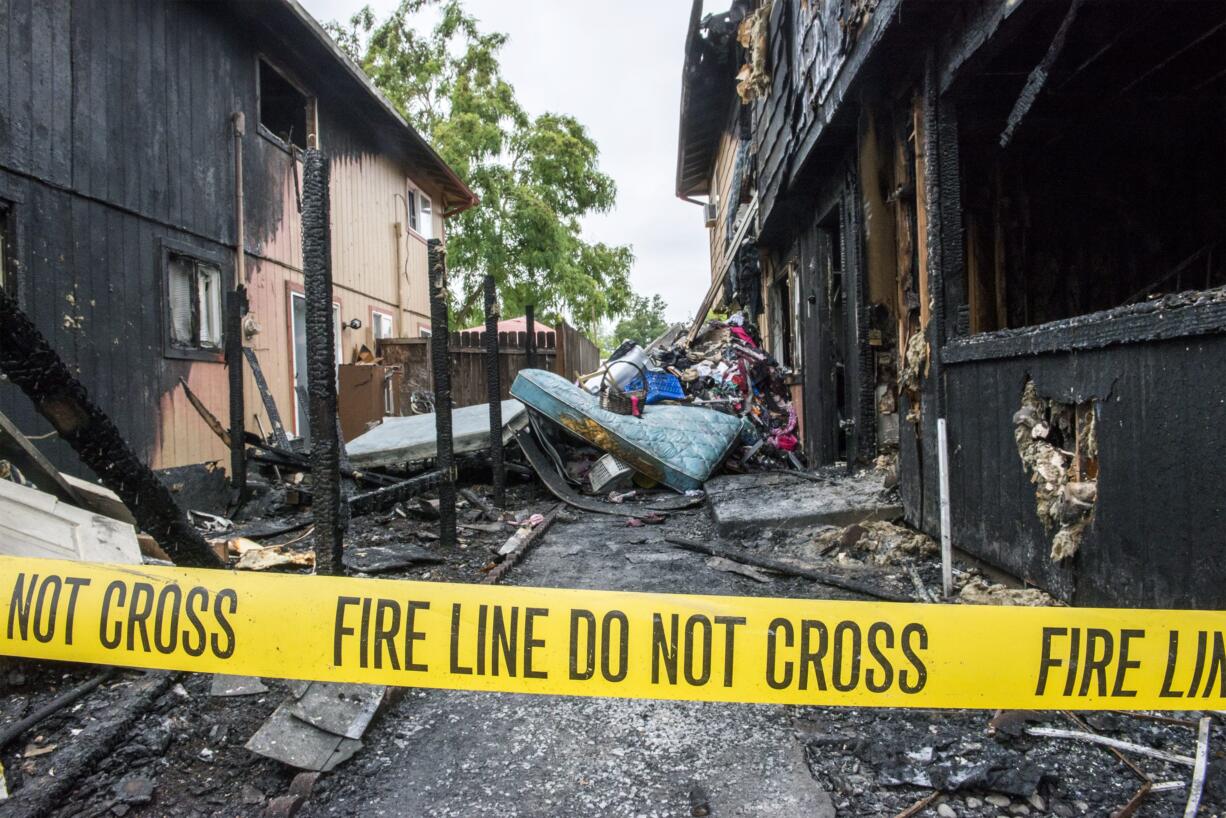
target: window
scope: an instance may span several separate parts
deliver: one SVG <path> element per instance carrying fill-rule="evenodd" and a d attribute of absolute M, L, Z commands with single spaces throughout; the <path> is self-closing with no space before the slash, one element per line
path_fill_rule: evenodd
<path fill-rule="evenodd" d="M 420 236 L 428 240 L 433 237 L 432 206 L 431 199 L 418 189 L 411 186 L 407 189 L 406 204 L 409 227 Z"/>
<path fill-rule="evenodd" d="M 418 204 L 417 191 L 410 188 L 407 192 L 406 205 L 408 216 L 409 227 L 415 232 L 419 232 Z"/>
<path fill-rule="evenodd" d="M 419 193 L 420 209 L 419 227 L 418 231 L 424 238 L 429 239 L 433 238 L 432 205 L 430 198 L 423 194 Z"/>
<path fill-rule="evenodd" d="M 292 145 L 300 149 L 306 149 L 309 137 L 315 133 L 315 100 L 300 89 L 263 59 L 258 61 L 259 103 L 260 125 L 264 131 L 287 147 Z"/>
<path fill-rule="evenodd" d="M 373 310 L 372 313 L 372 324 L 373 336 L 375 340 L 386 338 L 391 338 L 393 335 L 393 317 L 391 314 Z"/>
<path fill-rule="evenodd" d="M 223 283 L 219 267 L 177 252 L 170 252 L 168 256 L 166 276 L 167 310 L 169 325 L 169 343 L 172 348 L 182 350 L 220 351 L 222 344 Z"/>
<path fill-rule="evenodd" d="M 428 338 L 432 337 L 432 332 L 429 328 L 421 327 L 419 330 L 419 336 L 422 338 Z"/>

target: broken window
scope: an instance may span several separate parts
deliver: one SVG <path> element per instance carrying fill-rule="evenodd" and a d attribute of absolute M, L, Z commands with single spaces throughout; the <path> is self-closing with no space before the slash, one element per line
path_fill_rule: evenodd
<path fill-rule="evenodd" d="M 1138 303 L 1164 294 L 1226 286 L 1226 113 L 1226 37 L 1221 2 L 1129 3 L 1041 4 L 1017 35 L 978 71 L 961 77 L 954 91 L 965 233 L 965 326 L 972 332 L 1031 326 Z"/>
<path fill-rule="evenodd" d="M 258 63 L 260 125 L 264 131 L 285 145 L 305 149 L 308 144 L 308 137 L 315 135 L 315 101 L 261 57 Z"/>
<path fill-rule="evenodd" d="M 220 351 L 222 344 L 223 287 L 220 269 L 215 265 L 173 251 L 168 256 L 167 269 L 168 333 L 171 346 L 181 350 Z"/>

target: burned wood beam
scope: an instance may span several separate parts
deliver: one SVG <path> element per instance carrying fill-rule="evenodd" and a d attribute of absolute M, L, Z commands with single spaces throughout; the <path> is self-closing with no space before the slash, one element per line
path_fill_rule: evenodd
<path fill-rule="evenodd" d="M 8 293 L 0 289 L 0 370 L 31 399 L 37 410 L 101 480 L 104 486 L 115 492 L 132 512 L 141 528 L 153 537 L 176 564 L 201 567 L 222 567 L 222 562 L 179 508 L 169 490 L 130 447 L 112 420 L 92 402 L 86 390 Z"/>
<path fill-rule="evenodd" d="M 280 416 L 278 408 L 273 398 L 254 350 L 249 347 L 244 347 L 243 352 L 250 367 L 264 406 L 272 427 L 272 435 L 275 445 L 281 448 L 288 449 L 290 445 L 288 436 Z"/>
<path fill-rule="evenodd" d="M 887 601 L 902 602 L 913 602 L 910 598 L 878 589 L 855 580 L 834 576 L 826 573 L 794 566 L 784 562 L 762 557 L 740 550 L 730 549 L 707 543 L 701 543 L 677 537 L 665 537 L 664 542 L 694 552 L 719 557 L 773 571 L 785 575 L 803 578 L 825 585 Z"/>
<path fill-rule="evenodd" d="M 1174 294 L 1150 301 L 1028 327 L 1001 330 L 953 340 L 941 350 L 942 360 L 951 363 L 1030 356 L 1048 353 L 1099 349 L 1118 345 L 1171 339 L 1190 336 L 1226 333 L 1226 287 L 1213 290 Z"/>
<path fill-rule="evenodd" d="M 150 671 L 124 688 L 117 698 L 101 709 L 98 717 L 85 722 L 83 731 L 57 754 L 55 774 L 27 778 L 24 784 L 4 805 L 4 815 L 8 818 L 38 818 L 50 814 L 63 804 L 78 783 L 104 759 L 133 736 L 137 720 L 156 706 L 159 700 L 180 678 L 182 674 Z"/>
<path fill-rule="evenodd" d="M 302 183 L 303 189 L 302 228 L 304 285 L 306 300 L 306 320 L 309 414 L 312 442 L 310 457 L 312 480 L 312 508 L 316 523 L 315 546 L 317 571 L 321 574 L 339 575 L 344 572 L 342 555 L 345 520 L 341 507 L 340 447 L 337 418 L 335 332 L 333 318 L 330 225 L 329 170 L 326 157 L 317 148 L 305 151 Z"/>
<path fill-rule="evenodd" d="M 443 471 L 437 470 L 368 492 L 351 496 L 348 500 L 349 511 L 353 514 L 363 514 L 382 509 L 418 495 L 444 482 Z"/>
<path fill-rule="evenodd" d="M 500 369 L 498 331 L 499 312 L 495 279 L 492 275 L 486 275 L 484 281 L 485 341 L 487 385 L 487 398 L 489 407 L 491 467 L 494 492 L 494 505 L 500 509 L 505 505 L 505 485 L 506 481 L 502 427 Z"/>
<path fill-rule="evenodd" d="M 0 458 L 8 461 L 39 489 L 73 505 L 86 507 L 86 501 L 80 494 L 11 421 L 7 416 L 0 412 Z"/>
<path fill-rule="evenodd" d="M 544 519 L 527 534 L 523 539 L 518 542 L 513 550 L 506 554 L 504 559 L 487 573 L 480 584 L 495 584 L 501 581 L 510 570 L 536 542 L 554 523 L 563 507 L 563 503 L 558 503 L 544 515 Z"/>
<path fill-rule="evenodd" d="M 1062 51 L 1070 28 L 1084 0 L 1071 0 L 1069 7 L 1044 56 L 1031 72 L 1007 119 L 1005 127 L 999 138 L 1000 147 L 1004 148 L 1008 146 L 1017 128 L 1034 103 L 1045 85 L 1052 67 Z"/>
<path fill-rule="evenodd" d="M 184 378 L 180 377 L 179 382 L 182 387 L 189 402 L 209 427 L 221 440 L 228 449 L 232 447 L 232 439 L 228 430 L 223 426 L 219 420 L 203 403 L 190 387 Z"/>
<path fill-rule="evenodd" d="M 229 397 L 229 417 L 231 477 L 232 487 L 237 491 L 240 503 L 245 499 L 247 492 L 247 471 L 243 441 L 245 428 L 243 367 L 242 316 L 246 299 L 245 288 L 240 284 L 226 297 L 225 312 L 224 351 L 228 377 Z"/>
<path fill-rule="evenodd" d="M 428 244 L 429 290 L 431 318 L 431 339 L 430 348 L 433 374 L 437 445 L 437 465 L 443 476 L 439 487 L 440 515 L 439 538 L 443 545 L 454 545 L 456 537 L 456 473 L 452 435 L 452 411 L 446 269 L 446 252 L 440 239 L 431 239 Z"/>

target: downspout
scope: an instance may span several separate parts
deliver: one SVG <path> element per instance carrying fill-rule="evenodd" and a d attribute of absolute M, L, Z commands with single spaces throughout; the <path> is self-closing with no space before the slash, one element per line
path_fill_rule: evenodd
<path fill-rule="evenodd" d="M 235 289 L 243 287 L 245 283 L 245 224 L 244 201 L 243 160 L 243 138 L 245 134 L 245 116 L 243 112 L 235 112 L 232 116 L 234 132 L 234 150 L 235 164 L 234 168 L 235 186 L 235 243 L 236 247 L 235 268 Z"/>
<path fill-rule="evenodd" d="M 245 451 L 244 390 L 242 320 L 247 309 L 245 285 L 245 229 L 243 178 L 243 137 L 245 133 L 245 117 L 242 111 L 232 114 L 234 147 L 235 223 L 235 240 L 234 285 L 225 310 L 225 336 L 224 345 L 229 387 L 231 484 L 238 494 L 238 502 L 245 500 L 247 491 Z"/>
<path fill-rule="evenodd" d="M 395 242 L 395 258 L 397 285 L 397 312 L 396 325 L 397 337 L 408 337 L 404 312 L 404 294 L 407 275 L 404 264 L 402 243 L 404 239 L 403 226 L 399 220 L 393 223 Z"/>

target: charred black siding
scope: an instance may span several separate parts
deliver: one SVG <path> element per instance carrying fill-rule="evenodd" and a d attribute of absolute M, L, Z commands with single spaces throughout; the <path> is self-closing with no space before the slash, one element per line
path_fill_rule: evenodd
<path fill-rule="evenodd" d="M 804 289 L 816 307 L 804 322 L 806 450 L 816 463 L 835 459 L 839 414 L 869 431 L 874 421 L 865 307 L 864 226 L 854 154 L 858 112 L 919 99 L 915 154 L 925 182 L 914 194 L 926 216 L 929 368 L 919 384 L 919 423 L 900 423 L 899 487 L 908 522 L 939 535 L 937 418 L 947 418 L 950 448 L 953 541 L 957 547 L 1076 604 L 1221 608 L 1226 605 L 1226 501 L 1222 430 L 1226 425 L 1226 306 L 1211 269 L 1188 286 L 1208 289 L 1172 309 L 1135 299 L 1129 308 L 999 334 L 969 321 L 975 267 L 967 257 L 968 217 L 984 201 L 984 180 L 965 175 L 977 155 L 962 142 L 991 118 L 984 111 L 1004 93 L 1006 113 L 1027 72 L 1042 56 L 1067 4 L 970 2 L 960 4 L 847 0 L 818 4 L 777 0 L 772 9 L 769 40 L 772 82 L 768 96 L 754 103 L 755 186 L 759 202 L 759 247 L 778 265 L 798 256 Z M 1044 398 L 1097 405 L 1098 494 L 1092 523 L 1073 558 L 1056 561 L 1014 438 L 1013 418 L 1028 378 Z M 827 286 L 828 231 L 833 219 L 840 225 L 847 321 L 843 352 L 849 399 L 840 408 L 829 398 L 832 348 Z M 1133 4 L 1167 29 L 1146 53 L 1154 66 L 1221 20 L 1221 5 L 1188 3 L 1157 7 Z M 1093 38 L 1111 35 L 1119 18 L 1107 7 L 1088 3 L 1077 66 L 1101 47 Z M 1185 60 L 1186 73 L 1166 76 L 1172 94 L 1222 81 L 1218 63 L 1199 77 Z M 1169 195 L 1195 202 L 1206 223 L 1220 216 L 1221 190 L 1197 200 L 1185 178 Z M 1028 48 L 1009 69 L 1021 75 L 1014 90 L 1002 93 L 1005 69 L 988 67 L 1019 40 Z M 1147 69 L 1120 49 L 1121 78 L 1101 94 L 1086 94 L 1087 103 L 1117 92 Z M 866 434 L 849 439 L 853 456 L 871 457 L 874 441 Z M 1112 189 L 1089 172 L 1075 184 L 1091 193 Z M 1221 167 L 1208 161 L 1196 171 L 1217 182 Z M 1192 251 L 1194 246 L 1155 266 L 1158 274 Z M 913 408 L 910 396 L 899 397 L 901 418 Z M 1042 128 L 1043 113 L 1030 112 L 1030 128 Z M 1031 234 L 1018 228 L 1008 241 L 1022 242 Z M 1046 112 L 1057 123 L 1067 110 Z"/>
<path fill-rule="evenodd" d="M 254 48 L 208 4 L 107 0 L 0 0 L 0 40 L 9 56 L 0 62 L 0 134 L 0 197 L 12 201 L 17 225 L 18 291 L 20 303 L 140 454 L 148 460 L 157 442 L 159 401 L 191 364 L 163 357 L 161 241 L 169 240 L 224 260 L 223 274 L 230 276 L 233 250 L 233 197 L 230 116 L 237 109 L 255 117 Z M 20 393 L 5 385 L 0 388 L 0 408 L 30 435 L 47 431 Z M 61 443 L 49 441 L 42 446 L 56 464 L 70 471 L 81 471 L 75 455 Z M 276 214 L 264 208 L 248 230 L 271 229 Z"/>
<path fill-rule="evenodd" d="M 147 0 L 0 0 L 0 200 L 11 204 L 9 223 L 15 236 L 16 288 L 20 304 L 143 458 L 151 459 L 158 445 L 160 401 L 193 366 L 222 367 L 221 363 L 164 358 L 161 245 L 168 241 L 220 261 L 225 282 L 232 281 L 234 246 L 233 112 L 245 113 L 244 165 L 247 253 L 259 257 L 267 240 L 292 213 L 284 213 L 282 191 L 292 171 L 288 152 L 258 131 L 257 64 L 261 56 L 307 81 L 319 99 L 319 125 L 329 153 L 400 153 L 399 135 L 368 134 L 349 112 L 353 101 L 324 80 L 330 67 L 302 59 L 235 14 L 230 3 Z M 29 435 L 50 431 L 16 388 L 0 383 L 0 407 Z M 39 444 L 57 466 L 79 474 L 81 464 L 68 447 L 52 439 Z"/>
<path fill-rule="evenodd" d="M 947 364 L 953 542 L 973 553 L 1076 604 L 1221 608 L 1226 600 L 1226 565 L 1221 558 L 1223 523 L 1226 518 L 1226 462 L 1220 442 L 1226 425 L 1226 335 L 1212 335 L 1129 343 L 1110 348 Z M 1027 378 L 1033 379 L 1041 396 L 1070 402 L 1097 401 L 1100 468 L 1094 521 L 1075 557 L 1058 563 L 1049 559 L 1050 537 L 1036 514 L 1034 488 L 1024 471 L 1013 436 L 1013 419 Z"/>

